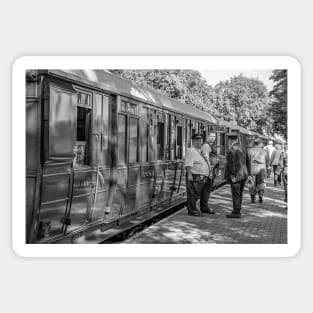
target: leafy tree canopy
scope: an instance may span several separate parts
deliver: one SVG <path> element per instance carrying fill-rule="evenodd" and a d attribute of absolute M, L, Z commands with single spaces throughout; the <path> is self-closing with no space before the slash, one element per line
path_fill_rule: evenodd
<path fill-rule="evenodd" d="M 127 79 L 133 80 L 137 83 L 155 89 L 172 98 L 177 99 L 194 106 L 200 109 L 214 114 L 213 109 L 213 90 L 212 86 L 208 85 L 205 79 L 201 77 L 201 73 L 195 70 L 111 70 L 111 72 L 119 75 Z"/>
<path fill-rule="evenodd" d="M 287 139 L 287 79 L 287 70 L 274 70 L 270 78 L 274 83 L 273 89 L 270 92 L 270 99 L 271 97 L 270 106 L 270 113 L 272 117 L 273 121 L 273 130 L 279 133 Z"/>
<path fill-rule="evenodd" d="M 287 102 L 285 91 L 286 91 L 283 73 L 274 70 L 271 79 L 278 80 L 269 96 L 268 91 L 264 83 L 257 78 L 249 78 L 242 75 L 234 76 L 228 80 L 222 81 L 213 88 L 201 75 L 200 71 L 192 70 L 122 70 L 117 69 L 109 71 L 123 77 L 132 80 L 141 85 L 155 89 L 172 98 L 181 100 L 186 103 L 208 112 L 221 119 L 232 122 L 251 130 L 266 134 L 273 134 L 273 122 L 275 126 L 274 130 L 280 130 L 282 126 L 278 126 L 285 122 L 278 118 L 281 111 L 281 107 L 280 103 Z"/>
<path fill-rule="evenodd" d="M 256 78 L 248 78 L 241 74 L 233 77 L 229 80 L 223 81 L 217 84 L 214 89 L 215 94 L 214 105 L 216 109 L 220 114 L 221 118 L 227 121 L 232 121 L 245 128 L 257 131 L 261 133 L 265 131 L 266 123 L 268 116 L 268 108 L 269 98 L 267 89 L 263 82 Z"/>

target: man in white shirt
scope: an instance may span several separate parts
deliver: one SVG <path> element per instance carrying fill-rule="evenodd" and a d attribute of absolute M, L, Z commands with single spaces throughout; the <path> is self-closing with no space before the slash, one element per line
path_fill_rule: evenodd
<path fill-rule="evenodd" d="M 274 145 L 273 147 L 273 142 L 274 141 L 270 140 L 269 139 L 268 144 L 264 149 L 268 154 L 269 161 L 271 158 L 272 154 L 275 149 Z M 267 178 L 270 178 L 271 172 L 272 167 L 270 166 L 268 167 L 267 168 Z"/>
<path fill-rule="evenodd" d="M 192 147 L 187 150 L 185 161 L 186 174 L 187 178 L 187 202 L 188 214 L 194 216 L 202 216 L 202 213 L 214 214 L 214 212 L 208 208 L 208 200 L 211 189 L 210 178 L 209 179 L 210 170 L 209 165 L 205 158 L 201 153 L 201 149 L 203 141 L 202 135 L 198 134 L 194 134 L 192 138 Z M 200 211 L 197 209 L 196 204 L 200 197 Z"/>

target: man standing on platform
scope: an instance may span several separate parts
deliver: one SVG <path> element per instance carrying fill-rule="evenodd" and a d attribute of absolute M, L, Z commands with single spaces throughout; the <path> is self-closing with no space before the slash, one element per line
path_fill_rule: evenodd
<path fill-rule="evenodd" d="M 274 141 L 270 140 L 269 139 L 268 144 L 264 149 L 268 154 L 269 161 L 271 158 L 272 154 L 275 149 L 274 145 L 273 147 L 273 142 Z M 272 168 L 273 167 L 269 166 L 267 168 L 267 178 L 270 178 Z"/>
<path fill-rule="evenodd" d="M 254 147 L 249 150 L 248 153 L 249 160 L 251 171 L 248 175 L 253 176 L 254 185 L 250 187 L 249 191 L 250 193 L 252 203 L 255 203 L 255 198 L 258 193 L 259 199 L 259 203 L 263 203 L 263 197 L 265 189 L 266 168 L 267 170 L 269 163 L 268 153 L 263 149 L 263 141 L 260 139 L 256 139 L 254 142 Z"/>
<path fill-rule="evenodd" d="M 212 214 L 215 212 L 208 208 L 208 200 L 211 189 L 211 182 L 209 177 L 210 171 L 210 165 L 205 158 L 201 153 L 201 149 L 203 141 L 202 134 L 194 134 L 192 137 L 192 147 L 187 150 L 185 161 L 186 174 L 187 178 L 187 204 L 188 214 L 192 216 L 202 216 L 202 213 L 207 213 Z M 197 201 L 200 197 L 200 211 L 196 205 Z"/>
<path fill-rule="evenodd" d="M 281 155 L 282 153 L 281 145 L 278 143 L 277 143 L 270 159 L 270 166 L 274 167 L 273 168 L 274 176 L 274 185 L 276 188 L 278 182 L 279 185 L 281 185 L 281 171 L 283 166 L 282 161 Z"/>
<path fill-rule="evenodd" d="M 233 205 L 233 211 L 225 216 L 228 218 L 241 218 L 241 209 L 243 193 L 246 180 L 250 171 L 250 164 L 245 149 L 236 141 L 227 152 L 227 161 L 225 169 L 225 174 L 224 178 L 231 184 L 231 189 Z"/>
<path fill-rule="evenodd" d="M 210 132 L 206 141 L 203 145 L 201 149 L 201 154 L 203 155 L 207 162 L 209 166 L 210 170 L 210 176 L 209 174 L 210 182 L 210 191 L 211 192 L 212 189 L 214 184 L 214 180 L 216 176 L 216 174 L 215 169 L 219 167 L 219 160 L 216 147 L 216 133 L 212 132 Z M 209 196 L 211 195 L 210 194 L 209 192 Z M 213 210 L 210 211 L 213 212 Z"/>
<path fill-rule="evenodd" d="M 201 149 L 201 153 L 207 158 L 208 156 L 208 161 L 211 168 L 212 166 L 212 170 L 219 167 L 219 160 L 216 148 L 216 133 L 212 132 L 210 132 L 208 136 L 207 140 L 203 145 Z M 213 176 L 212 183 L 213 185 L 213 181 L 215 177 L 215 171 L 212 171 Z"/>
<path fill-rule="evenodd" d="M 284 150 L 282 154 L 281 155 L 282 160 L 281 162 L 283 166 L 282 171 L 282 176 L 284 188 L 285 198 L 284 200 L 287 204 L 288 186 L 288 153 L 287 144 L 285 144 Z M 286 208 L 287 210 L 287 207 Z"/>

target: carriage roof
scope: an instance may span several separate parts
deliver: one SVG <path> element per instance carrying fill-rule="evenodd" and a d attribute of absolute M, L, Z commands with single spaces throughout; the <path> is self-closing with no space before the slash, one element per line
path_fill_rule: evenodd
<path fill-rule="evenodd" d="M 141 86 L 131 81 L 110 73 L 104 70 L 47 70 L 52 75 L 65 77 L 70 80 L 97 87 L 109 92 L 122 95 L 128 97 L 135 98 L 163 109 L 167 109 L 182 114 L 204 121 L 215 124 L 217 124 L 217 120 L 210 114 L 178 100 L 172 99 L 153 89 Z"/>

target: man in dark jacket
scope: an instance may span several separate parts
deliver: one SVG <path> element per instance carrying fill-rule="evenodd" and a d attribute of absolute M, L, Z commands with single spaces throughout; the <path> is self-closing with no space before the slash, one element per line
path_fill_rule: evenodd
<path fill-rule="evenodd" d="M 238 143 L 236 141 L 227 152 L 227 161 L 225 169 L 225 179 L 231 184 L 231 188 L 233 203 L 233 210 L 230 214 L 226 214 L 228 218 L 241 218 L 241 209 L 243 192 L 246 180 L 251 170 L 249 167 L 250 165 L 245 149 Z"/>

